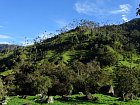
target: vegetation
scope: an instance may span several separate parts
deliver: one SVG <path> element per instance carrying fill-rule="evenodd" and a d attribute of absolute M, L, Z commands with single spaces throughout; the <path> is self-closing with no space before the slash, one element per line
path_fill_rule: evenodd
<path fill-rule="evenodd" d="M 0 80 L 0 100 L 4 100 L 3 99 L 5 95 L 5 92 L 3 84 L 1 78 Z"/>
<path fill-rule="evenodd" d="M 34 40 L 34 44 L 29 46 L 23 47 L 17 47 L 13 50 L 5 50 L 1 51 L 0 56 L 0 74 L 2 79 L 0 79 L 0 100 L 2 100 L 5 95 L 9 96 L 24 95 L 31 95 L 42 94 L 42 97 L 59 95 L 59 98 L 56 98 L 58 104 L 62 104 L 64 102 L 59 101 L 60 97 L 67 96 L 73 94 L 77 94 L 78 92 L 82 92 L 86 95 L 91 93 L 96 95 L 92 98 L 97 102 L 92 103 L 116 105 L 122 103 L 117 101 L 118 98 L 109 97 L 109 100 L 113 100 L 113 103 L 106 100 L 105 95 L 102 100 L 102 95 L 96 96 L 97 93 L 100 93 L 100 88 L 104 86 L 114 86 L 115 96 L 118 97 L 122 97 L 119 99 L 124 101 L 136 99 L 140 96 L 140 89 L 139 91 L 140 83 L 140 31 L 140 19 L 138 18 L 125 23 L 118 25 L 108 25 L 100 26 L 95 22 L 83 20 L 70 25 L 67 31 L 67 27 L 61 29 L 60 34 L 48 39 L 43 39 L 38 38 Z M 15 104 L 15 100 L 18 105 L 26 101 L 32 104 L 38 105 L 40 103 L 36 103 L 29 99 L 20 99 L 16 97 L 11 97 L 14 99 L 10 100 L 10 105 Z M 90 100 L 85 100 L 85 102 L 81 101 L 83 100 L 78 101 L 77 96 L 73 95 L 71 101 L 65 104 L 70 104 L 75 102 L 81 104 L 90 104 L 93 102 Z M 140 101 L 138 99 L 136 103 Z M 127 102 L 121 102 L 125 104 Z"/>
<path fill-rule="evenodd" d="M 118 101 L 118 98 L 113 97 L 100 94 L 95 94 L 93 95 L 94 99 L 91 101 L 83 100 L 83 96 L 82 95 L 78 96 L 80 95 L 74 95 L 70 96 L 71 98 L 70 100 L 66 101 L 62 101 L 60 96 L 56 96 L 54 97 L 55 101 L 55 103 L 51 103 L 51 105 L 100 105 L 98 104 L 103 105 L 139 105 L 140 101 L 140 100 L 129 100 L 126 102 L 122 101 Z M 34 105 L 46 105 L 45 103 L 41 103 L 41 104 L 34 101 L 34 100 L 38 98 L 39 97 L 33 96 L 29 96 L 25 99 L 21 99 L 15 96 L 16 97 L 12 97 L 9 101 L 7 105 L 20 105 L 27 104 L 31 105 L 29 104 Z"/>

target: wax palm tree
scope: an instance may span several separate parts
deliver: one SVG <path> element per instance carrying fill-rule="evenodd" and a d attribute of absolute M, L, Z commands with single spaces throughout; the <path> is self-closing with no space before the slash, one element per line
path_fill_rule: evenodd
<path fill-rule="evenodd" d="M 140 15 L 140 3 L 139 6 L 137 9 L 136 15 Z"/>

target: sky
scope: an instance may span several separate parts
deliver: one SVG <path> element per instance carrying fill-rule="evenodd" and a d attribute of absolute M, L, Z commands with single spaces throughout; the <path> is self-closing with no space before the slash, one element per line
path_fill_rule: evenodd
<path fill-rule="evenodd" d="M 46 37 L 52 37 L 47 34 L 52 33 L 57 33 L 57 31 L 56 31 L 72 22 L 74 20 L 79 20 L 84 19 L 93 21 L 97 22 L 101 24 L 116 24 L 126 22 L 130 20 L 135 18 L 139 18 L 140 17 L 136 17 L 136 7 L 137 9 L 139 2 L 140 4 L 140 0 L 0 0 L 0 44 L 14 44 L 25 45 L 26 40 L 29 40 L 30 45 L 37 36 L 43 37 L 42 36 L 46 35 Z"/>

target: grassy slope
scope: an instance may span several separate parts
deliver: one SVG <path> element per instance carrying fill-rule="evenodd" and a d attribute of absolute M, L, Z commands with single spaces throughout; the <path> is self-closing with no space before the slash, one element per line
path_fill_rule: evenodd
<path fill-rule="evenodd" d="M 80 95 L 74 95 L 70 97 L 72 98 L 68 101 L 62 101 L 58 98 L 60 98 L 59 96 L 55 96 L 54 98 L 55 102 L 52 104 L 50 105 L 139 105 L 140 103 L 140 99 L 136 100 L 128 101 L 129 102 L 118 101 L 118 98 L 108 96 L 99 94 L 94 94 L 93 97 L 97 97 L 100 99 L 97 101 L 93 101 L 81 100 L 80 98 L 84 97 Z M 34 99 L 38 98 L 34 96 L 29 96 L 25 99 L 19 99 L 19 98 L 15 96 L 16 97 L 11 97 L 11 98 L 7 105 L 22 105 L 26 103 L 28 103 L 32 105 L 41 105 L 41 104 L 35 102 Z M 46 103 L 42 104 L 42 105 L 46 105 Z"/>

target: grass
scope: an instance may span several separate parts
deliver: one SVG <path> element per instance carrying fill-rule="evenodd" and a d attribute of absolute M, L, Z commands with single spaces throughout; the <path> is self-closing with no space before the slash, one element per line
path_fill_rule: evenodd
<path fill-rule="evenodd" d="M 140 99 L 136 100 L 134 100 L 126 102 L 122 101 L 118 101 L 118 98 L 104 95 L 100 94 L 94 94 L 93 97 L 94 98 L 96 97 L 97 100 L 92 101 L 84 100 L 83 99 L 84 96 L 80 95 L 74 95 L 70 96 L 70 100 L 66 101 L 62 101 L 60 97 L 61 96 L 55 96 L 54 99 L 55 100 L 54 103 L 50 104 L 53 105 L 140 105 Z M 29 96 L 25 99 L 18 98 L 17 96 L 12 96 L 7 105 L 22 105 L 26 103 L 28 103 L 30 105 L 44 105 L 48 104 L 46 103 L 41 104 L 34 101 L 34 100 L 38 98 L 37 96 Z"/>
<path fill-rule="evenodd" d="M 13 52 L 9 52 L 5 54 L 0 53 L 0 60 L 4 58 L 6 58 L 13 54 Z"/>
<path fill-rule="evenodd" d="M 139 65 L 139 64 L 131 62 L 133 63 L 131 63 L 127 61 L 120 61 L 121 65 L 123 65 L 127 67 L 130 67 L 131 64 L 131 67 L 135 67 Z"/>
<path fill-rule="evenodd" d="M 8 71 L 0 72 L 0 75 L 5 76 L 9 75 L 14 73 L 13 70 L 6 70 Z"/>
<path fill-rule="evenodd" d="M 66 53 L 65 51 L 62 55 L 63 58 L 62 61 L 68 64 L 68 61 L 72 58 L 68 55 L 71 55 L 72 52 L 68 51 Z"/>

